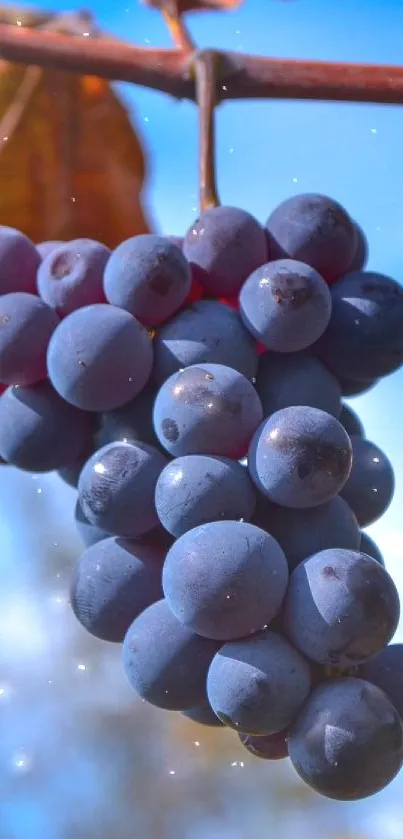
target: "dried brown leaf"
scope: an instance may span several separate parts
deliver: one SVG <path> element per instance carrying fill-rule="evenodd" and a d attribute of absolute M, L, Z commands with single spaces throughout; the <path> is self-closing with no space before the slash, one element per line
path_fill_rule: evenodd
<path fill-rule="evenodd" d="M 142 192 L 146 175 L 145 155 L 134 125 L 125 108 L 112 89 L 108 81 L 89 76 L 76 76 L 67 72 L 27 67 L 12 63 L 0 62 L 0 223 L 20 228 L 35 241 L 87 237 L 101 240 L 112 247 L 131 235 L 148 231 L 149 227 L 142 201 Z M 43 26 L 43 20 L 32 19 L 32 26 Z M 0 8 L 0 21 L 4 11 Z M 50 24 L 54 28 L 54 18 Z"/>

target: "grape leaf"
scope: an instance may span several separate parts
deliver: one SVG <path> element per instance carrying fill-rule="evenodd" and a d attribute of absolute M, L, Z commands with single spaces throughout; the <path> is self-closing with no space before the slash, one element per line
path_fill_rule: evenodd
<path fill-rule="evenodd" d="M 62 71 L 32 67 L 1 61 L 0 69 L 0 223 L 19 228 L 35 241 L 88 237 L 100 240 L 112 247 L 130 236 L 150 230 L 142 195 L 146 174 L 146 157 L 133 120 L 107 81 L 95 77 L 79 76 Z M 68 23 L 66 16 L 59 22 L 63 31 L 82 32 L 84 20 L 77 16 Z M 55 29 L 55 17 L 45 21 L 31 13 L 29 25 Z M 14 10 L 14 21 L 18 20 L 18 10 Z M 5 11 L 0 6 L 0 21 Z"/>

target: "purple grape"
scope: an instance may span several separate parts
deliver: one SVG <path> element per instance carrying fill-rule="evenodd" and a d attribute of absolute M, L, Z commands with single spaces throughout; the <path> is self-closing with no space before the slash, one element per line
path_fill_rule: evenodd
<path fill-rule="evenodd" d="M 78 309 L 92 304 L 103 303 L 105 299 L 103 291 L 103 272 L 111 252 L 109 248 L 99 242 L 84 238 L 62 243 L 56 248 L 51 250 L 43 259 L 38 271 L 37 280 L 38 291 L 43 300 L 56 309 L 59 315 L 63 317 Z"/>
<path fill-rule="evenodd" d="M 338 281 L 332 289 L 332 313 L 328 328 L 318 343 L 316 348 L 320 357 L 333 373 L 339 377 L 369 382 L 386 375 L 399 368 L 403 361 L 403 331 L 401 327 L 403 319 L 403 289 L 398 283 L 386 276 L 372 272 L 357 271 L 348 274 Z"/>
<path fill-rule="evenodd" d="M 199 526 L 187 532 L 174 543 L 167 555 L 163 571 L 163 584 L 164 594 L 170 609 L 182 623 L 202 636 L 225 641 L 251 634 L 259 630 L 271 621 L 279 612 L 287 588 L 288 572 L 286 559 L 278 543 L 268 534 L 249 523 L 233 521 L 221 521 Z"/>
<path fill-rule="evenodd" d="M 343 403 L 339 419 L 340 422 L 350 437 L 356 436 L 363 437 L 365 436 L 364 428 L 360 419 L 356 413 L 347 405 Z"/>
<path fill-rule="evenodd" d="M 172 235 L 170 235 L 166 237 L 169 241 L 177 247 L 182 250 L 184 241 L 184 237 Z"/>
<path fill-rule="evenodd" d="M 224 519 L 229 520 L 250 519 L 255 508 L 256 498 L 253 486 L 246 470 L 238 462 L 228 459 L 202 455 L 186 455 L 169 462 L 159 476 L 156 487 L 155 498 L 156 510 L 162 524 L 168 532 L 177 537 L 197 526 Z"/>
<path fill-rule="evenodd" d="M 355 551 L 339 549 L 328 549 L 315 554 L 297 566 L 291 575 L 284 607 L 284 629 L 291 642 L 308 658 L 317 663 L 346 669 L 361 664 L 375 656 L 391 640 L 398 624 L 400 609 L 398 592 L 392 578 L 382 566 L 367 555 Z"/>
<path fill-rule="evenodd" d="M 205 211 L 190 228 L 186 235 L 183 246 L 184 255 L 195 269 L 195 277 L 202 285 L 208 294 L 215 297 L 233 297 L 237 295 L 243 283 L 251 273 L 268 260 L 267 238 L 263 228 L 253 216 L 241 209 L 223 206 L 219 206 Z"/>
<path fill-rule="evenodd" d="M 133 541 L 126 539 L 111 537 L 100 541 L 85 550 L 79 559 L 74 570 L 70 593 L 72 608 L 78 620 L 89 633 L 103 640 L 113 642 L 122 642 L 129 627 L 142 611 L 162 597 L 162 567 L 165 556 L 164 550 L 146 541 Z"/>
<path fill-rule="evenodd" d="M 154 340 L 155 364 L 154 362 L 153 376 L 158 383 L 162 384 L 169 376 L 183 368 L 197 364 L 210 363 L 221 364 L 235 369 L 249 379 L 253 379 L 257 373 L 258 359 L 255 341 L 243 325 L 238 314 L 228 306 L 218 301 L 204 300 L 195 303 L 178 314 L 158 330 Z"/>
<path fill-rule="evenodd" d="M 250 638 L 237 640 L 224 644 L 212 660 L 207 679 L 207 690 L 209 702 L 217 715 L 227 726 L 249 734 L 264 735 L 276 733 L 284 730 L 293 722 L 309 694 L 311 686 L 310 666 L 282 635 L 266 630 Z"/>
<path fill-rule="evenodd" d="M 160 445 L 153 427 L 153 410 L 157 389 L 154 381 L 150 380 L 139 394 L 123 406 L 114 410 L 102 413 L 98 416 L 99 425 L 97 433 L 97 440 L 100 446 L 120 440 L 138 441 L 152 445 L 159 449 Z"/>
<path fill-rule="evenodd" d="M 316 357 L 307 351 L 290 354 L 285 354 L 270 352 L 261 355 L 259 361 L 256 389 L 261 401 L 265 418 L 279 410 L 293 406 L 307 406 L 320 409 L 338 418 L 341 410 L 341 389 L 337 380 Z"/>
<path fill-rule="evenodd" d="M 183 716 L 199 724 L 212 727 L 223 727 L 224 725 L 222 721 L 218 718 L 212 709 L 207 700 L 203 704 L 187 710 L 183 712 Z"/>
<path fill-rule="evenodd" d="M 77 500 L 74 513 L 76 528 L 81 539 L 86 548 L 91 546 L 106 538 L 110 538 L 110 534 L 90 523 L 84 514 L 79 500 Z"/>
<path fill-rule="evenodd" d="M 353 510 L 360 526 L 365 527 L 371 524 L 381 517 L 388 508 L 393 498 L 395 485 L 394 473 L 391 463 L 384 453 L 373 443 L 355 435 L 352 439 L 353 458 L 351 471 L 347 481 L 341 490 L 341 495 Z"/>
<path fill-rule="evenodd" d="M 378 547 L 373 540 L 369 537 L 367 533 L 361 532 L 360 544 L 359 549 L 361 553 L 364 553 L 376 560 L 380 564 L 385 568 L 385 563 L 382 555 Z"/>
<path fill-rule="evenodd" d="M 345 377 L 337 376 L 337 379 L 340 385 L 343 396 L 351 398 L 365 393 L 372 389 L 377 383 L 378 379 L 363 381 L 356 380 Z"/>
<path fill-rule="evenodd" d="M 52 308 L 35 295 L 22 292 L 14 292 L 0 296 L 0 381 L 5 384 L 28 385 L 35 384 L 47 377 L 46 357 L 48 344 L 51 336 L 59 322 L 59 318 Z"/>
<path fill-rule="evenodd" d="M 85 448 L 81 453 L 79 457 L 74 460 L 73 462 L 58 470 L 59 477 L 68 485 L 73 488 L 77 488 L 80 474 L 87 460 L 94 452 L 98 446 L 95 446 L 93 437 L 87 444 Z"/>
<path fill-rule="evenodd" d="M 218 645 L 215 641 L 200 637 L 181 624 L 170 611 L 165 600 L 161 600 L 144 610 L 130 627 L 125 638 L 123 648 L 123 663 L 126 676 L 131 686 L 143 699 L 156 706 L 170 710 L 182 710 L 191 709 L 205 701 L 207 672 Z"/>
<path fill-rule="evenodd" d="M 349 801 L 361 799 L 379 791 L 392 781 L 401 768 L 403 759 L 403 733 L 401 721 L 396 710 L 383 691 L 363 679 L 349 678 L 334 681 L 316 688 L 307 702 L 289 734 L 288 745 L 289 755 L 293 765 L 302 780 L 317 792 L 332 799 Z"/>
<path fill-rule="evenodd" d="M 36 293 L 36 273 L 41 261 L 41 258 L 35 246 L 28 237 L 18 230 L 2 225 L 0 229 L 0 295 L 16 292 Z"/>
<path fill-rule="evenodd" d="M 189 264 L 179 248 L 167 238 L 152 234 L 145 234 L 135 236 L 121 243 L 112 253 L 106 266 L 104 277 L 104 288 L 106 297 L 109 302 L 128 311 L 146 326 L 155 326 L 161 324 L 177 311 L 187 298 L 191 284 L 191 272 Z"/>
<path fill-rule="evenodd" d="M 359 551 L 361 536 L 356 518 L 347 503 L 337 496 L 327 503 L 307 509 L 293 509 L 284 507 L 271 503 L 268 499 L 260 497 L 257 505 L 257 509 L 252 519 L 253 523 L 272 535 L 280 545 L 286 556 L 290 570 L 294 569 L 298 564 L 312 555 L 329 548 L 341 548 Z"/>
<path fill-rule="evenodd" d="M 357 222 L 353 222 L 356 229 L 357 237 L 357 241 L 355 253 L 352 261 L 348 269 L 350 272 L 364 269 L 368 261 L 368 251 L 369 251 L 367 238 L 361 226 Z"/>
<path fill-rule="evenodd" d="M 153 498 L 158 477 L 168 460 L 157 450 L 147 444 L 121 441 L 106 445 L 93 454 L 86 463 L 80 475 L 78 486 L 79 500 L 84 514 L 90 523 L 110 534 L 130 538 L 140 536 L 152 530 L 159 523 Z"/>
<path fill-rule="evenodd" d="M 249 753 L 256 757 L 267 760 L 276 760 L 288 758 L 288 744 L 287 740 L 288 736 L 288 731 L 282 731 L 274 734 L 259 736 L 240 733 L 239 737 L 242 744 Z"/>
<path fill-rule="evenodd" d="M 256 432 L 249 448 L 248 467 L 252 478 L 259 490 L 273 502 L 287 507 L 302 508 L 312 507 L 329 501 L 340 491 L 347 479 L 351 469 L 352 449 L 350 440 L 344 429 L 334 417 L 318 409 L 302 406 L 294 406 L 278 411 L 262 424 Z"/>
<path fill-rule="evenodd" d="M 391 644 L 384 649 L 374 658 L 360 667 L 357 672 L 357 676 L 375 685 L 386 693 L 403 720 L 403 644 Z"/>
<path fill-rule="evenodd" d="M 239 298 L 241 319 L 254 337 L 272 351 L 286 353 L 300 351 L 314 344 L 323 333 L 329 322 L 331 314 L 331 297 L 329 289 L 322 277 L 312 268 L 304 263 L 289 259 L 270 262 L 256 269 L 248 278 L 241 289 Z"/>
<path fill-rule="evenodd" d="M 9 387 L 0 398 L 0 455 L 9 463 L 23 470 L 37 472 L 44 472 L 62 468 L 78 458 L 91 439 L 92 421 L 90 416 L 65 402 L 46 380 L 35 385 Z"/>
<path fill-rule="evenodd" d="M 153 415 L 154 427 L 159 441 L 172 456 L 191 454 L 210 454 L 238 459 L 244 455 L 252 437 L 262 419 L 262 410 L 260 401 L 252 384 L 241 374 L 231 368 L 215 364 L 193 365 L 174 374 L 163 384 L 156 397 Z"/>
<path fill-rule="evenodd" d="M 108 304 L 95 304 L 77 310 L 66 317 L 58 326 L 52 336 L 48 349 L 48 373 L 53 386 L 67 402 L 88 411 L 105 411 L 117 408 L 133 399 L 146 384 L 151 374 L 153 359 L 153 352 L 151 339 L 144 327 L 128 312 Z"/>
<path fill-rule="evenodd" d="M 51 253 L 59 247 L 59 246 L 64 244 L 63 240 L 49 240 L 36 244 L 36 248 L 42 260 L 43 260 Z"/>
<path fill-rule="evenodd" d="M 289 258 L 304 262 L 316 269 L 327 282 L 333 282 L 348 270 L 356 252 L 357 244 L 357 233 L 355 225 L 347 213 L 339 203 L 324 195 L 316 194 L 302 194 L 291 197 L 284 201 L 272 212 L 266 224 L 269 236 L 269 248 L 272 259 Z"/>

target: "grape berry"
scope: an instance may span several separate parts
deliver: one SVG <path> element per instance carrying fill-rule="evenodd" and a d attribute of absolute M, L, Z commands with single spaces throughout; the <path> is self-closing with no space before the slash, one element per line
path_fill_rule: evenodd
<path fill-rule="evenodd" d="M 0 462 L 31 472 L 57 471 L 77 492 L 75 523 L 85 548 L 71 575 L 71 606 L 83 629 L 103 640 L 122 644 L 124 673 L 137 695 L 157 707 L 178 711 L 195 724 L 234 730 L 247 753 L 264 760 L 290 759 L 298 774 L 314 790 L 333 799 L 353 800 L 377 793 L 393 779 L 403 764 L 403 646 L 391 643 L 400 615 L 398 592 L 377 546 L 363 529 L 385 513 L 394 495 L 395 476 L 387 455 L 366 438 L 361 420 L 341 398 L 363 393 L 403 364 L 403 288 L 389 277 L 366 270 L 368 244 L 364 233 L 341 205 L 322 194 L 292 196 L 271 212 L 265 227 L 241 208 L 218 207 L 205 211 L 184 236 L 135 235 L 112 251 L 89 239 L 34 244 L 16 229 L 0 227 Z"/>

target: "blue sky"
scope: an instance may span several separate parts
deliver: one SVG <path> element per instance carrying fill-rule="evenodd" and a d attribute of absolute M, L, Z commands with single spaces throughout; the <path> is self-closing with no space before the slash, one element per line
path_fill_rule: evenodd
<path fill-rule="evenodd" d="M 56 477 L 32 477 L 5 470 L 0 471 L 0 533 L 2 548 L 0 570 L 7 585 L 0 585 L 0 717 L 7 721 L 0 738 L 0 796 L 8 805 L 0 810 L 0 839 L 70 839 L 70 810 L 93 807 L 108 818 L 101 802 L 111 792 L 117 802 L 124 782 L 114 779 L 108 756 L 95 750 L 95 739 L 106 743 L 106 723 L 89 734 L 89 724 L 75 736 L 73 723 L 92 706 L 101 715 L 134 715 L 131 698 L 119 682 L 119 671 L 113 652 L 77 634 L 66 604 L 67 569 L 62 554 L 62 545 L 76 555 L 80 548 L 71 526 L 74 496 Z M 257 101 L 225 104 L 219 108 L 217 155 L 219 189 L 223 203 L 240 205 L 263 221 L 278 202 L 295 192 L 320 191 L 338 199 L 364 227 L 370 244 L 370 266 L 403 282 L 403 170 L 402 166 L 403 108 L 363 105 Z M 198 44 L 267 55 L 351 61 L 400 63 L 402 56 L 403 4 L 398 0 L 303 0 L 280 3 L 272 0 L 248 0 L 234 13 L 189 16 L 189 27 Z M 143 89 L 118 84 L 149 151 L 151 174 L 146 196 L 157 228 L 167 233 L 182 233 L 197 214 L 197 116 L 195 107 Z M 401 425 L 403 410 L 403 370 L 380 383 L 372 392 L 351 402 L 366 426 L 367 436 L 383 448 L 394 464 L 397 480 L 395 500 L 383 520 L 371 528 L 403 596 L 403 451 Z M 398 839 L 401 835 L 399 804 L 403 781 L 401 777 L 371 804 L 317 810 L 327 818 L 307 824 L 310 839 L 333 839 L 336 833 L 327 833 L 329 812 L 337 835 L 358 825 L 368 839 Z M 91 3 L 100 26 L 117 36 L 142 45 L 169 46 L 169 37 L 158 13 L 129 0 L 104 1 Z M 251 839 L 263 835 L 260 817 L 265 818 L 262 784 L 248 819 L 237 808 L 235 820 L 227 800 L 219 801 L 226 820 L 203 812 L 190 827 L 171 827 L 174 839 Z M 178 758 L 166 733 L 154 722 L 162 752 L 156 752 L 153 778 L 169 784 L 168 769 Z M 248 766 L 241 782 L 224 788 L 245 804 L 258 782 Z M 297 810 L 283 810 L 282 837 L 294 836 Z M 138 838 L 125 830 L 134 814 L 119 798 L 119 806 L 129 821 L 114 829 L 116 839 Z M 128 771 L 124 764 L 126 732 L 114 752 L 116 773 Z M 160 837 L 140 819 L 141 804 L 136 802 L 137 835 Z M 83 4 L 58 2 L 36 4 L 41 8 L 71 10 Z M 40 762 L 42 782 L 29 783 L 30 761 Z M 274 773 L 268 774 L 259 766 L 260 778 L 274 784 Z M 150 743 L 141 753 L 141 761 L 149 760 Z M 61 732 L 69 732 L 69 748 L 61 738 Z M 60 803 L 53 811 L 48 798 L 52 796 Z M 55 563 L 50 568 L 44 558 L 49 552 Z M 81 785 L 86 790 L 87 804 L 80 797 Z M 164 787 L 165 804 L 171 793 Z M 52 698 L 53 685 L 60 691 Z"/>

